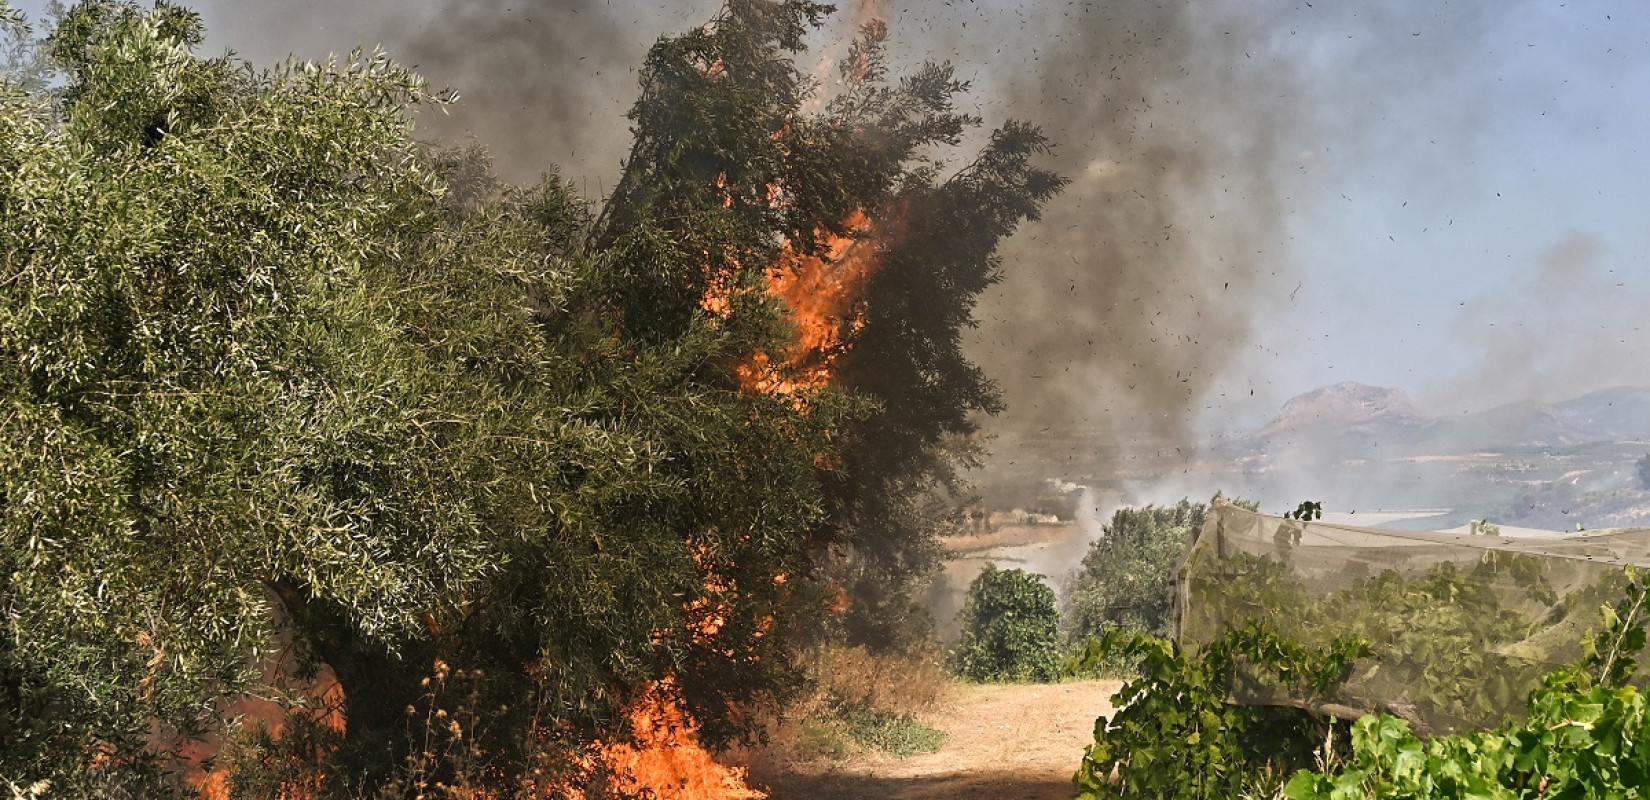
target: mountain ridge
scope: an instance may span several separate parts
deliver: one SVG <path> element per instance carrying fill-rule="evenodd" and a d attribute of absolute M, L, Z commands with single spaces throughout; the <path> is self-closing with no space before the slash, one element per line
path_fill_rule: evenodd
<path fill-rule="evenodd" d="M 1360 440 L 1371 446 L 1385 444 L 1402 451 L 1430 452 L 1541 447 L 1567 447 L 1598 442 L 1650 441 L 1650 386 L 1612 386 L 1548 404 L 1522 400 L 1456 416 L 1437 415 L 1427 412 L 1399 388 L 1382 387 L 1348 381 L 1320 387 L 1288 399 L 1271 422 L 1239 438 L 1248 449 L 1282 440 L 1293 441 L 1299 439 Z"/>

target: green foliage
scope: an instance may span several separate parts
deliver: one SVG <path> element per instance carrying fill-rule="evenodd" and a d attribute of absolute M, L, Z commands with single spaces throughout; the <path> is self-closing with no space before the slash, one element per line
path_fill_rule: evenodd
<path fill-rule="evenodd" d="M 1101 537 L 1090 544 L 1079 568 L 1067 585 L 1062 612 L 1063 637 L 1069 652 L 1063 670 L 1072 677 L 1122 677 L 1134 674 L 1138 665 L 1119 648 L 1102 648 L 1099 643 L 1110 631 L 1118 629 L 1164 637 L 1173 634 L 1176 570 L 1206 517 L 1209 505 L 1183 500 L 1174 505 L 1118 509 L 1104 528 Z M 1236 505 L 1254 510 L 1255 503 L 1237 500 Z"/>
<path fill-rule="evenodd" d="M 1650 780 L 1650 739 L 1645 696 L 1626 683 L 1633 670 L 1630 656 L 1643 648 L 1645 584 L 1630 576 L 1625 600 L 1601 608 L 1604 626 L 1588 638 L 1588 652 L 1580 667 L 1562 670 L 1546 676 L 1528 698 L 1528 719 L 1489 731 L 1424 739 L 1416 737 L 1405 720 L 1383 715 L 1364 717 L 1353 728 L 1351 753 L 1340 772 L 1298 772 L 1287 785 L 1285 795 L 1296 800 L 1352 800 L 1364 798 L 1451 797 L 1518 798 L 1643 797 Z"/>
<path fill-rule="evenodd" d="M 944 732 L 923 724 L 913 715 L 866 707 L 839 708 L 838 715 L 843 724 L 848 738 L 858 746 L 902 758 L 920 754 L 937 752 L 948 738 Z"/>
<path fill-rule="evenodd" d="M 277 605 L 304 660 L 328 665 L 344 685 L 350 726 L 336 767 L 371 783 L 407 748 L 400 717 L 435 656 L 487 668 L 489 692 L 522 721 L 540 717 L 584 735 L 610 727 L 635 686 L 668 673 L 680 676 L 708 733 L 729 735 L 733 704 L 787 690 L 788 592 L 773 576 L 803 571 L 803 541 L 822 519 L 816 464 L 843 403 L 822 397 L 806 415 L 781 400 L 747 393 L 707 364 L 729 364 L 749 347 L 701 322 L 664 344 L 617 337 L 603 287 L 608 261 L 580 250 L 583 205 L 556 179 L 534 190 L 444 192 L 437 173 L 463 174 L 459 162 L 430 164 L 408 137 L 407 104 L 428 100 L 416 78 L 376 55 L 251 75 L 189 53 L 200 32 L 192 14 L 102 2 L 76 8 L 49 42 L 71 78 L 60 114 L 18 101 L 0 109 L 0 261 L 0 429 L 4 435 L 0 547 L 7 636 L 0 648 L 4 696 L 0 775 L 74 776 L 102 749 L 118 764 L 155 762 L 154 721 L 186 739 L 219 725 L 214 699 L 257 687 L 251 665 L 274 648 Z M 524 721 L 490 743 L 519 765 L 532 744 Z M 715 639 L 695 632 L 706 607 L 727 615 Z"/>
<path fill-rule="evenodd" d="M 936 752 L 943 746 L 949 736 L 945 732 L 924 724 L 914 714 L 838 700 L 827 707 L 822 715 L 800 721 L 799 726 L 805 738 L 807 755 L 839 759 L 855 753 L 871 752 L 902 758 Z"/>
<path fill-rule="evenodd" d="M 1019 569 L 1001 570 L 988 563 L 970 585 L 959 617 L 962 634 L 952 658 L 953 669 L 965 679 L 980 682 L 1046 682 L 1058 679 L 1060 666 L 1056 641 L 1058 618 L 1053 591 L 1041 582 L 1040 577 Z"/>
<path fill-rule="evenodd" d="M 810 544 L 821 558 L 814 581 L 846 590 L 852 602 L 840 628 L 816 633 L 876 647 L 902 646 L 926 632 L 914 593 L 940 564 L 939 536 L 959 524 L 968 492 L 957 471 L 973 463 L 974 413 L 999 410 L 996 389 L 961 350 L 975 302 L 1001 271 L 996 245 L 1064 185 L 1063 179 L 1029 164 L 1050 145 L 1036 127 L 1012 122 L 992 134 L 983 151 L 941 181 L 938 157 L 980 120 L 955 110 L 953 96 L 966 89 L 948 65 L 927 63 L 896 82 L 888 80 L 885 26 L 866 24 L 840 68 L 844 89 L 815 114 L 803 110 L 817 88 L 791 61 L 830 7 L 801 0 L 730 0 L 710 25 L 658 42 L 642 68 L 641 96 L 629 112 L 636 138 L 623 174 L 590 232 L 591 247 L 608 257 L 601 290 L 627 331 L 641 341 L 666 341 L 708 321 L 721 334 L 775 357 L 802 356 L 793 369 L 833 358 L 836 385 L 862 401 L 855 414 L 838 416 L 833 434 L 837 456 L 821 474 L 828 523 L 815 528 Z M 847 226 L 858 211 L 877 231 L 876 268 L 852 314 L 839 321 L 841 345 L 831 353 L 795 354 L 779 302 L 765 291 L 769 269 L 784 246 L 801 255 L 817 253 L 825 236 L 861 235 Z M 701 302 L 711 291 L 727 297 L 734 314 L 707 321 Z"/>
<path fill-rule="evenodd" d="M 1228 705 L 1228 691 L 1241 665 L 1311 699 L 1325 696 L 1347 677 L 1355 660 L 1367 653 L 1364 644 L 1354 639 L 1337 639 L 1324 648 L 1308 648 L 1286 640 L 1253 622 L 1195 653 L 1187 653 L 1166 639 L 1118 630 L 1108 633 L 1101 649 L 1122 651 L 1139 660 L 1144 676 L 1126 683 L 1112 701 L 1121 710 L 1095 721 L 1095 742 L 1086 748 L 1082 764 L 1073 779 L 1081 800 L 1104 798 L 1199 800 L 1245 796 L 1273 796 L 1286 775 L 1319 759 L 1332 761 L 1337 755 L 1334 733 L 1340 723 L 1295 708 Z"/>
<path fill-rule="evenodd" d="M 423 703 L 431 664 L 453 663 L 489 720 L 418 768 L 432 777 L 475 771 L 480 788 L 509 786 L 542 760 L 545 731 L 574 742 L 622 730 L 620 711 L 647 682 L 671 675 L 713 744 L 748 734 L 748 707 L 795 691 L 798 620 L 822 616 L 820 586 L 848 585 L 858 614 L 910 607 L 907 584 L 935 562 L 955 465 L 966 460 L 967 414 L 995 407 L 990 384 L 960 355 L 959 333 L 997 266 L 995 244 L 1061 185 L 1027 163 L 1048 145 L 1032 127 L 1005 126 L 977 159 L 943 182 L 925 154 L 974 122 L 949 107 L 961 85 L 932 65 L 892 87 L 874 67 L 822 115 L 803 112 L 810 85 L 791 60 L 827 7 L 802 1 L 731 0 L 712 25 L 659 43 L 645 65 L 627 174 L 598 217 L 554 175 L 532 189 L 500 186 L 476 152 L 436 152 L 412 142 L 408 109 L 439 101 L 418 78 L 375 52 L 257 72 L 229 57 L 200 59 L 200 17 L 176 6 L 95 0 L 73 7 L 39 47 L 57 77 L 0 90 L 0 754 L 0 780 L 49 779 L 69 793 L 132 777 L 152 796 L 170 750 L 221 727 L 220 700 L 275 691 L 259 682 L 260 663 L 289 640 L 304 673 L 327 665 L 343 687 L 349 726 L 328 766 L 332 788 L 382 785 L 425 744 L 409 739 L 405 709 Z M 744 390 L 736 368 L 757 353 L 785 354 L 793 337 L 764 281 L 783 240 L 806 253 L 856 209 L 912 232 L 888 243 L 886 302 L 867 306 L 852 379 L 787 398 Z M 314 750 L 301 736 L 279 742 L 243 730 L 247 785 L 268 792 L 286 774 L 253 768 Z M 867 29 L 857 50 L 873 65 L 885 31 Z M 873 719 L 864 729 L 914 737 L 905 721 Z M 701 307 L 711 287 L 730 293 L 726 316 Z"/>
<path fill-rule="evenodd" d="M 228 784 L 232 797 L 244 800 L 274 800 L 282 795 L 283 787 L 314 783 L 326 756 L 342 743 L 342 736 L 334 729 L 324 724 L 309 709 L 297 708 L 282 719 L 278 737 L 262 721 L 243 721 L 230 725 L 226 742 L 215 761 L 228 769 Z"/>
<path fill-rule="evenodd" d="M 1552 657 L 1538 648 L 1558 646 L 1533 636 L 1540 621 L 1530 619 L 1526 609 L 1558 603 L 1535 557 L 1490 551 L 1468 568 L 1444 561 L 1409 579 L 1390 569 L 1369 577 L 1348 573 L 1338 590 L 1322 594 L 1312 591 L 1279 560 L 1237 552 L 1218 560 L 1210 550 L 1194 554 L 1187 626 L 1195 638 L 1216 637 L 1228 624 L 1252 618 L 1273 619 L 1280 634 L 1303 643 L 1321 645 L 1338 636 L 1353 634 L 1369 642 L 1371 656 L 1348 681 L 1361 703 L 1376 704 L 1417 721 L 1428 720 L 1444 729 L 1493 725 L 1518 711 L 1521 694 L 1536 684 Z M 1584 593 L 1556 606 L 1548 625 L 1558 624 Z M 1279 699 L 1264 686 L 1254 686 L 1250 700 Z M 1586 591 L 1609 591 L 1613 581 Z"/>
<path fill-rule="evenodd" d="M 1646 600 L 1650 598 L 1650 587 L 1638 581 L 1637 571 L 1630 567 L 1625 570 L 1625 597 L 1614 605 L 1607 604 L 1600 607 L 1603 626 L 1583 640 L 1582 668 L 1589 671 L 1596 682 L 1606 686 L 1617 687 L 1624 686 L 1637 669 L 1636 656 L 1642 652 L 1646 643 L 1645 618 L 1650 615 L 1650 609 L 1646 609 Z"/>
<path fill-rule="evenodd" d="M 1076 575 L 1068 586 L 1063 613 L 1064 634 L 1068 644 L 1077 645 L 1117 627 L 1167 637 L 1172 631 L 1175 570 L 1193 536 L 1202 525 L 1209 506 L 1184 500 L 1175 505 L 1118 509 L 1098 540 L 1091 543 Z"/>
<path fill-rule="evenodd" d="M 428 195 L 434 187 L 413 160 L 402 108 L 430 99 L 413 76 L 376 56 L 249 77 L 187 52 L 200 33 L 192 14 L 99 2 L 76 8 L 49 42 L 71 79 L 60 106 L 0 97 L 0 541 L 0 602 L 7 623 L 0 647 L 0 775 L 53 776 L 66 788 L 97 749 L 116 764 L 148 762 L 155 723 L 185 739 L 217 725 L 213 699 L 248 685 L 248 663 L 271 645 L 270 582 L 290 578 L 349 612 L 363 635 L 386 644 L 410 635 L 448 587 L 465 586 L 485 567 L 473 531 L 422 490 L 419 455 L 417 392 L 396 360 L 405 354 L 362 316 L 357 286 L 364 267 L 389 255 L 399 217 L 391 198 Z M 357 481 L 346 495 L 326 478 L 367 463 L 406 482 Z"/>
<path fill-rule="evenodd" d="M 1285 518 L 1300 521 L 1307 521 L 1318 520 L 1322 518 L 1322 506 L 1320 502 L 1312 501 L 1304 501 L 1298 505 L 1296 509 L 1285 514 Z"/>
<path fill-rule="evenodd" d="M 850 640 L 877 646 L 895 645 L 914 604 L 913 594 L 940 564 L 937 535 L 961 531 L 970 492 L 959 472 L 976 464 L 977 447 L 972 441 L 980 414 L 1002 410 L 998 389 L 964 353 L 963 342 L 977 297 L 998 280 L 1004 267 L 996 248 L 1022 221 L 1039 219 L 1039 208 L 1065 185 L 1063 180 L 1030 164 L 1051 147 L 1049 141 L 1031 125 L 1011 123 L 992 133 L 983 150 L 942 182 L 936 166 L 919 165 L 889 184 L 897 188 L 879 206 L 890 237 L 878 250 L 879 265 L 869 281 L 862 327 L 851 334 L 852 348 L 839 363 L 838 382 L 856 395 L 876 402 L 880 412 L 845 424 L 842 470 L 830 474 L 826 489 L 832 518 L 831 542 L 850 545 L 851 559 L 837 572 L 855 600 L 848 619 Z M 893 131 L 889 140 L 920 148 L 925 141 L 948 143 L 975 119 L 953 112 L 951 96 L 964 87 L 953 80 L 949 66 L 928 65 L 895 87 L 866 87 L 836 109 L 842 128 Z M 867 155 L 873 163 L 893 157 L 894 150 Z"/>
<path fill-rule="evenodd" d="M 1062 677 L 1083 680 L 1131 678 L 1139 674 L 1140 668 L 1139 660 L 1134 653 L 1123 648 L 1105 646 L 1107 638 L 1119 632 L 1138 635 L 1143 632 L 1130 629 L 1108 628 L 1098 636 L 1091 636 L 1079 646 L 1069 649 L 1062 661 L 1061 670 Z"/>

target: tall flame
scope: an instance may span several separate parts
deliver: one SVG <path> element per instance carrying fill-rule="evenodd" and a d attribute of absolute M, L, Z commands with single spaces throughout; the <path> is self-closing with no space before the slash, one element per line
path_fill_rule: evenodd
<path fill-rule="evenodd" d="M 820 229 L 817 233 L 823 246 L 813 254 L 799 253 L 788 241 L 767 276 L 767 290 L 784 303 L 798 332 L 790 350 L 779 357 L 759 351 L 737 369 L 746 389 L 770 394 L 791 396 L 831 384 L 838 360 L 852 347 L 851 335 L 864 326 L 862 303 L 866 287 L 877 266 L 872 222 L 862 210 L 855 210 L 843 221 L 847 236 Z M 705 307 L 714 313 L 726 306 L 726 297 L 707 298 Z"/>
<path fill-rule="evenodd" d="M 876 272 L 878 227 L 863 210 L 855 210 L 842 220 L 843 235 L 822 228 L 815 232 L 819 246 L 807 254 L 787 241 L 767 272 L 764 289 L 783 304 L 797 332 L 788 347 L 775 353 L 756 352 L 736 368 L 744 389 L 805 402 L 806 394 L 832 384 L 841 358 L 852 349 L 852 335 L 865 326 L 864 300 L 869 281 Z M 593 742 L 583 749 L 576 772 L 607 776 L 609 788 L 623 795 L 656 797 L 662 800 L 757 800 L 768 795 L 745 784 L 743 769 L 719 764 L 698 740 L 699 725 L 686 708 L 676 678 L 671 675 L 647 685 L 626 712 L 631 734 L 623 739 Z M 737 592 L 737 588 L 708 570 L 709 553 L 698 554 L 709 595 L 688 604 L 689 626 L 698 641 L 713 639 L 726 624 L 726 608 L 714 598 Z M 313 695 L 320 722 L 342 734 L 341 689 L 330 680 Z M 715 281 L 700 303 L 709 314 L 725 319 L 733 313 L 734 289 Z M 547 785 L 534 783 L 527 788 L 531 795 L 580 800 L 588 795 L 585 787 L 566 783 Z M 203 775 L 198 785 L 203 799 L 228 800 L 227 774 L 221 770 Z M 315 796 L 320 784 L 282 787 L 281 797 L 296 800 Z M 846 610 L 846 594 L 839 592 L 832 605 L 837 614 Z M 783 192 L 775 187 L 769 201 L 782 204 Z M 279 731 L 279 721 L 270 719 L 271 730 Z M 271 716 L 261 707 L 253 716 Z"/>
<path fill-rule="evenodd" d="M 698 741 L 698 726 L 686 709 L 674 679 L 666 678 L 650 685 L 628 713 L 633 732 L 629 740 L 593 744 L 587 767 L 599 767 L 610 779 L 610 787 L 622 796 L 656 797 L 660 800 L 762 800 L 767 794 L 744 784 L 744 769 L 720 765 Z"/>

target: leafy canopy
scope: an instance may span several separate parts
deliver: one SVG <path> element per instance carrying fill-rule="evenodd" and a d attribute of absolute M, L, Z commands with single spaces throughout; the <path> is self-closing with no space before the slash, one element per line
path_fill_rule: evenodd
<path fill-rule="evenodd" d="M 0 680 L 0 779 L 50 777 L 64 788 L 125 775 L 151 776 L 181 744 L 221 728 L 220 705 L 245 693 L 279 696 L 262 672 L 279 649 L 297 678 L 329 671 L 342 686 L 348 727 L 328 767 L 333 787 L 381 784 L 411 753 L 405 717 L 435 664 L 456 665 L 496 722 L 476 732 L 474 774 L 502 785 L 584 741 L 622 731 L 622 708 L 667 676 L 713 743 L 747 734 L 748 704 L 780 699 L 798 683 L 790 649 L 833 585 L 848 586 L 864 619 L 934 563 L 934 542 L 972 411 L 995 408 L 994 392 L 957 348 L 975 296 L 995 277 L 994 245 L 1062 184 L 1028 162 L 1048 145 L 1033 128 L 1011 124 L 949 178 L 925 154 L 977 121 L 952 111 L 950 68 L 934 64 L 891 86 L 881 70 L 882 29 L 863 31 L 848 88 L 818 115 L 802 111 L 813 88 L 792 60 L 827 7 L 800 1 L 732 0 L 709 26 L 658 42 L 643 69 L 634 150 L 616 194 L 595 214 L 555 175 L 527 189 L 500 185 L 477 152 L 439 151 L 414 142 L 407 110 L 444 99 L 379 53 L 255 71 L 229 57 L 199 58 L 200 17 L 174 5 L 91 0 L 71 9 L 41 47 L 55 76 L 0 90 Z M 782 246 L 810 252 L 856 210 L 902 235 L 883 242 L 884 277 L 869 289 L 840 383 L 789 397 L 745 390 L 737 369 L 758 353 L 785 354 L 795 338 L 765 275 Z M 703 307 L 713 289 L 732 298 L 727 314 Z"/>
<path fill-rule="evenodd" d="M 1117 627 L 1162 636 L 1171 635 L 1175 570 L 1193 536 L 1202 525 L 1209 506 L 1182 500 L 1176 505 L 1118 509 L 1085 554 L 1080 567 L 1067 588 L 1063 620 L 1067 644 L 1077 644 Z"/>
<path fill-rule="evenodd" d="M 1058 614 L 1053 591 L 1036 576 L 1019 569 L 1001 570 L 988 563 L 970 585 L 960 615 L 961 638 L 952 656 L 953 667 L 961 677 L 978 682 L 1050 682 L 1059 676 L 1057 637 Z"/>

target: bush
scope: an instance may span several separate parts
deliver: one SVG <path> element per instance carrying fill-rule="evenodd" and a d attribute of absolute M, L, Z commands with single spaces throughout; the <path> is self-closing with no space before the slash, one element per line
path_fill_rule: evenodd
<path fill-rule="evenodd" d="M 1143 631 L 1127 629 L 1110 626 L 1100 636 L 1092 636 L 1081 644 L 1067 651 L 1062 664 L 1062 677 L 1075 680 L 1130 679 L 1139 676 L 1141 669 L 1141 659 L 1133 651 L 1107 647 L 1104 641 L 1115 636 L 1151 636 Z"/>
<path fill-rule="evenodd" d="M 1112 701 L 1120 710 L 1095 722 L 1095 742 L 1087 748 L 1074 781 L 1079 790 L 1078 800 L 1117 798 L 1164 800 L 1211 800 L 1241 797 L 1272 797 L 1294 770 L 1334 761 L 1347 740 L 1342 723 L 1293 707 L 1249 707 L 1227 704 L 1227 693 L 1241 663 L 1307 696 L 1321 696 L 1345 679 L 1355 659 L 1367 653 L 1361 641 L 1341 638 L 1322 648 L 1311 648 L 1283 640 L 1268 629 L 1253 623 L 1196 652 L 1188 654 L 1169 640 L 1118 630 L 1109 634 L 1098 650 L 1123 652 L 1140 661 L 1144 675 L 1125 684 Z"/>
<path fill-rule="evenodd" d="M 926 725 L 912 715 L 877 708 L 863 707 L 843 707 L 837 712 L 847 738 L 859 747 L 884 753 L 901 758 L 938 751 L 948 737 L 945 732 Z"/>
<path fill-rule="evenodd" d="M 962 677 L 975 682 L 1048 682 L 1058 679 L 1061 668 L 1057 644 L 1059 619 L 1053 591 L 1041 582 L 1040 577 L 1019 569 L 1001 570 L 989 563 L 971 584 L 959 617 L 962 634 L 958 648 L 953 654 L 953 669 Z"/>
<path fill-rule="evenodd" d="M 1644 797 L 1650 776 L 1650 708 L 1642 691 L 1628 684 L 1645 643 L 1646 603 L 1650 590 L 1629 567 L 1625 599 L 1601 609 L 1604 626 L 1583 641 L 1585 657 L 1580 665 L 1549 674 L 1527 699 L 1528 720 L 1487 731 L 1423 739 L 1415 735 L 1407 721 L 1388 715 L 1365 716 L 1351 729 L 1351 754 L 1340 771 L 1299 771 L 1285 788 L 1285 795 L 1296 800 L 1353 800 L 1370 797 L 1558 797 Z"/>
<path fill-rule="evenodd" d="M 1176 505 L 1118 509 L 1099 539 L 1091 543 L 1075 576 L 1068 583 L 1063 620 L 1067 647 L 1081 648 L 1088 639 L 1103 637 L 1110 629 L 1121 628 L 1162 637 L 1171 634 L 1175 570 L 1188 545 L 1207 515 L 1209 505 L 1184 499 Z"/>
<path fill-rule="evenodd" d="M 1358 661 L 1372 655 L 1367 641 L 1343 636 L 1317 648 L 1289 640 L 1253 621 L 1190 653 L 1156 637 L 1112 632 L 1097 652 L 1120 648 L 1140 657 L 1145 676 L 1125 685 L 1113 701 L 1122 710 L 1096 722 L 1095 737 L 1075 778 L 1080 800 L 1166 798 L 1288 797 L 1294 800 L 1364 800 L 1368 798 L 1524 798 L 1643 797 L 1650 780 L 1650 701 L 1631 681 L 1646 642 L 1645 621 L 1650 618 L 1650 586 L 1630 568 L 1614 587 L 1625 587 L 1615 604 L 1602 606 L 1603 627 L 1584 638 L 1582 663 L 1547 675 L 1528 697 L 1527 718 L 1491 729 L 1455 735 L 1419 736 L 1406 720 L 1387 714 L 1367 715 L 1351 726 L 1295 708 L 1230 706 L 1225 697 L 1241 671 L 1280 687 L 1309 707 L 1338 693 Z M 1273 610 L 1290 606 L 1275 603 L 1255 606 Z"/>

